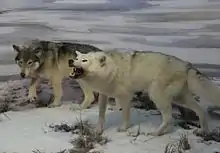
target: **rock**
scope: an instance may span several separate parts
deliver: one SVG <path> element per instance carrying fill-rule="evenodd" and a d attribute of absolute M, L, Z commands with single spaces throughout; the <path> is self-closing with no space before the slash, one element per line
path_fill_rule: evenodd
<path fill-rule="evenodd" d="M 53 91 L 51 86 L 48 81 L 49 80 L 42 79 L 38 87 L 37 88 L 37 98 L 36 102 L 34 102 L 30 103 L 27 96 L 28 96 L 28 89 L 30 81 L 31 80 L 25 79 L 23 80 L 18 80 L 8 81 L 1 84 L 0 85 L 0 113 L 5 112 L 10 110 L 19 111 L 32 108 L 41 107 L 47 107 L 53 100 Z M 72 101 L 75 102 L 82 101 L 83 99 L 83 94 L 80 87 L 77 82 L 71 79 L 64 79 L 63 84 L 62 83 L 64 92 L 63 93 L 62 102 Z"/>
<path fill-rule="evenodd" d="M 147 93 L 140 92 L 136 92 L 133 97 L 132 100 L 132 106 L 135 108 L 149 110 L 153 110 L 157 109 L 153 101 L 151 101 Z"/>
<path fill-rule="evenodd" d="M 218 119 L 220 118 L 220 107 L 214 106 L 209 106 L 207 109 L 208 112 L 211 117 Z"/>

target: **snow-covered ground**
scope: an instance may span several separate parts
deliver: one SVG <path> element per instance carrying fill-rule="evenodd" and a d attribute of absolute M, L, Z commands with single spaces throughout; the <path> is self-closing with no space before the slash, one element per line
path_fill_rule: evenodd
<path fill-rule="evenodd" d="M 11 153 L 15 152 L 20 153 L 31 153 L 33 150 L 38 149 L 47 153 L 56 152 L 66 149 L 72 148 L 70 141 L 73 136 L 69 133 L 55 132 L 47 126 L 51 124 L 67 123 L 70 125 L 76 123 L 80 113 L 79 111 L 69 111 L 69 105 L 63 105 L 62 107 L 50 109 L 51 108 L 43 108 L 20 112 L 10 112 L 6 113 L 10 119 L 1 114 L 0 131 L 0 152 L 4 152 Z M 208 144 L 201 143 L 201 138 L 197 137 L 192 134 L 192 130 L 185 130 L 175 125 L 171 133 L 158 137 L 140 135 L 135 142 L 134 137 L 130 136 L 126 133 L 120 133 L 116 132 L 116 128 L 121 124 L 122 119 L 121 112 L 117 111 L 113 112 L 107 110 L 105 129 L 104 135 L 106 135 L 112 140 L 104 146 L 97 147 L 96 150 L 100 150 L 106 153 L 113 153 L 111 152 L 120 153 L 163 153 L 166 145 L 171 142 L 178 140 L 183 133 L 187 133 L 189 138 L 190 144 L 192 148 L 188 153 L 211 153 L 217 150 L 220 151 L 220 143 L 212 142 Z M 153 130 L 161 123 L 161 116 L 155 111 L 149 111 L 149 112 L 132 109 L 131 122 L 134 126 L 129 131 L 134 134 L 137 132 L 139 122 L 141 132 L 148 132 Z M 97 121 L 98 115 L 98 111 L 97 107 L 93 107 L 93 108 L 82 111 L 82 121 L 87 119 L 94 123 Z M 210 129 L 220 126 L 220 121 L 208 119 L 209 123 Z"/>

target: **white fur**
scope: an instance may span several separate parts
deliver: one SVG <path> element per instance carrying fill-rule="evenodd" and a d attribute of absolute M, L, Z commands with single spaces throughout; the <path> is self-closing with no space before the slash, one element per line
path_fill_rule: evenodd
<path fill-rule="evenodd" d="M 200 94 L 206 93 L 207 97 L 220 106 L 220 90 L 211 83 L 208 79 L 203 76 L 199 76 L 196 74 L 197 70 L 191 66 L 191 64 L 174 57 L 166 55 L 160 53 L 148 52 L 143 53 L 139 52 L 128 52 L 124 53 L 116 52 L 100 52 L 84 54 L 77 52 L 78 55 L 75 61 L 75 66 L 83 67 L 85 71 L 85 77 L 80 79 L 88 85 L 92 90 L 100 93 L 102 98 L 99 101 L 99 121 L 97 126 L 100 133 L 103 129 L 103 124 L 105 119 L 106 101 L 104 97 L 107 96 L 115 97 L 123 109 L 123 113 L 124 121 L 122 126 L 117 130 L 124 131 L 129 127 L 130 107 L 130 101 L 134 92 L 143 90 L 148 92 L 149 96 L 161 112 L 163 119 L 163 121 L 156 131 L 149 133 L 153 135 L 161 135 L 168 131 L 170 125 L 172 120 L 172 116 L 171 111 L 172 107 L 171 103 L 174 102 L 189 108 L 195 111 L 199 117 L 202 131 L 207 131 L 208 127 L 205 119 L 204 112 L 200 107 L 192 96 L 192 92 Z M 105 57 L 105 61 L 99 61 Z"/>
<path fill-rule="evenodd" d="M 40 63 L 39 62 L 35 62 L 34 65 L 35 63 L 35 67 L 34 67 L 36 71 L 39 67 L 40 65 Z"/>

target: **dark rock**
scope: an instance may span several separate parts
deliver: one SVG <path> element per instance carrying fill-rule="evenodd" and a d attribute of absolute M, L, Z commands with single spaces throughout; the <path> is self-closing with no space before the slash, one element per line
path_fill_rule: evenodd
<path fill-rule="evenodd" d="M 195 132 L 194 133 L 195 135 L 200 137 L 204 140 L 202 141 L 208 141 L 212 140 L 213 141 L 220 142 L 220 128 L 219 127 L 215 129 L 208 133 L 203 132 L 205 133 Z"/>
<path fill-rule="evenodd" d="M 187 108 L 185 108 L 181 106 L 174 104 L 173 103 L 173 107 L 177 108 L 178 109 L 180 113 L 179 117 L 182 119 L 186 120 L 187 121 L 198 121 L 199 119 L 196 113 L 193 111 Z"/>
<path fill-rule="evenodd" d="M 35 103 L 36 107 L 46 107 L 53 102 L 54 97 L 52 93 L 47 91 L 42 91 L 38 93 L 38 98 L 36 102 Z"/>
<path fill-rule="evenodd" d="M 38 87 L 37 88 L 37 98 L 35 102 L 30 102 L 28 99 L 28 89 L 30 81 L 25 79 L 23 80 L 18 80 L 8 81 L 2 84 L 0 84 L 0 112 L 3 112 L 11 110 L 18 111 L 35 108 L 38 107 L 46 107 L 52 102 L 54 97 L 53 94 L 53 90 L 48 80 L 44 79 L 42 79 Z M 81 102 L 83 99 L 83 94 L 80 87 L 77 82 L 71 79 L 64 79 L 63 84 L 63 90 L 64 90 L 62 99 L 61 100 L 62 102 L 66 102 L 70 101 L 75 102 Z"/>
<path fill-rule="evenodd" d="M 149 110 L 153 110 L 157 109 L 153 101 L 151 101 L 147 93 L 140 92 L 136 92 L 133 97 L 132 100 L 132 106 L 135 108 Z"/>
<path fill-rule="evenodd" d="M 220 119 L 220 107 L 214 106 L 210 106 L 210 108 L 209 106 L 207 110 L 209 114 L 212 118 Z"/>

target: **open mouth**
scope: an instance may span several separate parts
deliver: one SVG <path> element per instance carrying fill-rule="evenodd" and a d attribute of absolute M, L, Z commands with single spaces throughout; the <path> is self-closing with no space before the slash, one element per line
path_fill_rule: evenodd
<path fill-rule="evenodd" d="M 84 77 L 85 72 L 84 72 L 83 68 L 77 67 L 73 67 L 73 71 L 69 74 L 69 77 L 73 79 L 78 79 Z"/>

